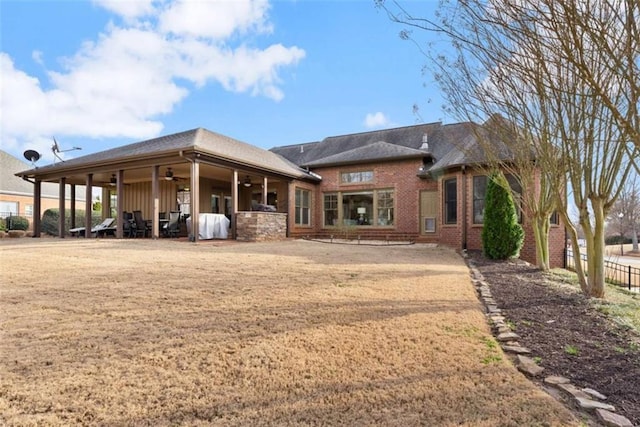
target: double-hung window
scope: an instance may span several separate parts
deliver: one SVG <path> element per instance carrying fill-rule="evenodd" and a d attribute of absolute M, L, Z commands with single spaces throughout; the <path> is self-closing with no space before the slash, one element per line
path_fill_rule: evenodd
<path fill-rule="evenodd" d="M 295 193 L 295 225 L 310 226 L 310 192 L 311 191 L 299 188 L 296 188 Z"/>
<path fill-rule="evenodd" d="M 473 176 L 473 224 L 483 224 L 484 213 L 485 205 L 485 201 L 487 185 L 488 176 Z"/>
<path fill-rule="evenodd" d="M 444 216 L 445 224 L 453 224 L 457 223 L 457 182 L 455 178 L 444 181 Z"/>

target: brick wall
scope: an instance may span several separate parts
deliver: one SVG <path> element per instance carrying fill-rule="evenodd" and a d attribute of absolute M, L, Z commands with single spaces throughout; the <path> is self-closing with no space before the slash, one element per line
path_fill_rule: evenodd
<path fill-rule="evenodd" d="M 419 207 L 420 190 L 437 189 L 437 182 L 418 178 L 417 173 L 422 163 L 422 159 L 411 159 L 382 163 L 360 164 L 362 165 L 321 168 L 317 168 L 313 171 L 323 177 L 318 187 L 312 187 L 312 222 L 311 227 L 299 227 L 293 224 L 294 219 L 290 217 L 290 235 L 294 237 L 307 235 L 324 236 L 334 235 L 342 231 L 340 226 L 324 226 L 323 221 L 324 215 L 323 194 L 329 192 L 352 192 L 390 189 L 394 190 L 394 218 L 395 224 L 391 226 L 380 226 L 372 225 L 356 227 L 355 233 L 365 239 L 382 239 L 387 238 L 394 240 L 410 238 L 420 240 Z M 369 171 L 373 171 L 373 181 L 365 183 L 344 184 L 339 181 L 341 172 Z M 290 192 L 290 202 L 293 207 L 294 188 Z M 432 236 L 426 239 L 437 240 Z M 300 184 L 293 183 L 293 187 Z"/>
<path fill-rule="evenodd" d="M 250 212 L 239 212 L 236 216 L 236 240 L 247 241 L 260 241 L 281 240 L 287 238 L 287 214 L 274 212 L 268 212 L 252 211 Z"/>
<path fill-rule="evenodd" d="M 294 237 L 313 236 L 327 238 L 331 236 L 338 238 L 345 233 L 344 227 L 324 226 L 323 221 L 323 194 L 331 192 L 352 192 L 390 189 L 394 189 L 394 214 L 395 224 L 391 226 L 358 226 L 348 230 L 352 238 L 402 240 L 410 239 L 420 242 L 441 244 L 457 249 L 482 250 L 481 236 L 482 225 L 473 223 L 473 176 L 484 175 L 486 171 L 470 168 L 452 170 L 433 179 L 420 179 L 417 175 L 418 169 L 422 164 L 422 159 L 412 159 L 399 161 L 313 169 L 322 177 L 321 183 L 316 186 L 306 183 L 293 182 L 289 190 L 289 206 L 294 206 L 295 187 L 301 187 L 312 190 L 311 226 L 307 227 L 295 226 L 293 215 L 289 218 L 290 236 Z M 435 233 L 421 234 L 420 225 L 420 193 L 429 190 L 437 190 L 438 208 Z M 456 224 L 444 224 L 443 211 L 443 181 L 454 177 L 457 181 L 457 216 L 458 220 Z M 552 226 L 550 234 L 550 258 L 552 267 L 559 267 L 563 265 L 564 248 L 564 226 Z M 521 258 L 535 264 L 535 244 L 530 222 L 524 214 L 525 241 L 521 253 Z M 371 183 L 344 184 L 340 182 L 340 172 L 374 171 L 374 178 Z"/>

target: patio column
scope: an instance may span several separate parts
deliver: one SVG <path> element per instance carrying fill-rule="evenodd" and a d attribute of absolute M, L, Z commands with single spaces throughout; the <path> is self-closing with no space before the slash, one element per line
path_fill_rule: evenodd
<path fill-rule="evenodd" d="M 90 238 L 92 235 L 91 231 L 92 227 L 92 182 L 93 174 L 87 174 L 86 178 L 85 189 L 85 238 Z"/>
<path fill-rule="evenodd" d="M 191 164 L 191 190 L 190 195 L 191 209 L 191 225 L 192 241 L 197 242 L 199 239 L 199 217 L 200 209 L 199 205 L 200 199 L 199 188 L 200 174 L 199 170 L 200 162 L 194 159 Z"/>
<path fill-rule="evenodd" d="M 65 198 L 66 182 L 66 178 L 62 177 L 59 181 L 59 220 L 58 229 L 59 227 L 58 237 L 63 238 L 65 237 Z"/>
<path fill-rule="evenodd" d="M 41 181 L 37 179 L 34 183 L 34 195 L 33 218 L 33 237 L 41 237 L 41 219 L 42 215 L 41 211 L 42 207 L 41 202 Z"/>
<path fill-rule="evenodd" d="M 102 187 L 102 196 L 101 194 L 102 200 L 102 211 L 101 213 L 103 218 L 108 218 L 112 217 L 111 208 L 110 192 L 110 188 L 108 187 Z"/>
<path fill-rule="evenodd" d="M 159 239 L 159 189 L 159 166 L 155 165 L 152 169 L 152 239 Z"/>
<path fill-rule="evenodd" d="M 124 170 L 118 170 L 116 180 L 116 189 L 117 219 L 117 223 L 116 238 L 122 239 L 124 234 L 123 232 L 124 226 L 124 212 L 123 208 L 124 198 L 123 191 L 124 193 L 124 185 L 123 181 L 124 175 Z"/>
<path fill-rule="evenodd" d="M 231 191 L 232 189 L 232 201 L 231 218 L 232 238 L 236 239 L 237 235 L 236 234 L 236 219 L 238 211 L 238 171 L 234 169 L 233 171 L 232 186 Z"/>
<path fill-rule="evenodd" d="M 267 200 L 268 200 L 267 196 L 268 188 L 268 180 L 266 176 L 264 177 L 263 178 L 263 184 L 262 199 L 262 203 L 263 205 L 267 205 Z"/>
<path fill-rule="evenodd" d="M 75 228 L 76 226 L 76 185 L 71 183 L 70 188 L 70 228 Z"/>

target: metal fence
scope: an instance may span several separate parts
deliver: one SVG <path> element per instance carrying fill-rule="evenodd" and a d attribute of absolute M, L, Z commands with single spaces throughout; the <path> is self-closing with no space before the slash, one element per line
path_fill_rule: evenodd
<path fill-rule="evenodd" d="M 634 267 L 617 263 L 609 260 L 605 260 L 605 277 L 608 282 L 612 284 L 626 288 L 630 291 L 640 292 L 640 268 Z M 567 247 L 566 254 L 566 267 L 569 269 L 575 269 L 575 260 L 572 249 Z M 587 258 L 585 253 L 580 256 L 583 269 L 586 271 L 587 267 Z"/>

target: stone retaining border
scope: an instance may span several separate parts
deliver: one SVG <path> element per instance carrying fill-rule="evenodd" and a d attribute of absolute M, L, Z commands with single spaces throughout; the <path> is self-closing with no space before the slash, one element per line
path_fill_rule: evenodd
<path fill-rule="evenodd" d="M 510 329 L 502 312 L 493 298 L 488 284 L 480 272 L 475 266 L 473 261 L 464 253 L 463 255 L 470 270 L 472 282 L 480 300 L 484 305 L 488 322 L 496 339 L 500 344 L 504 352 L 511 355 L 518 369 L 530 378 L 536 378 L 541 376 L 545 369 L 532 358 L 527 356 L 531 351 L 518 343 L 519 336 Z M 547 385 L 569 397 L 577 408 L 589 415 L 595 415 L 603 425 L 614 427 L 634 427 L 629 419 L 621 415 L 615 413 L 615 407 L 605 402 L 606 396 L 590 388 L 579 388 L 572 384 L 569 379 L 560 376 L 550 375 L 543 378 L 543 384 Z M 557 393 L 549 392 L 553 397 L 557 398 Z"/>

